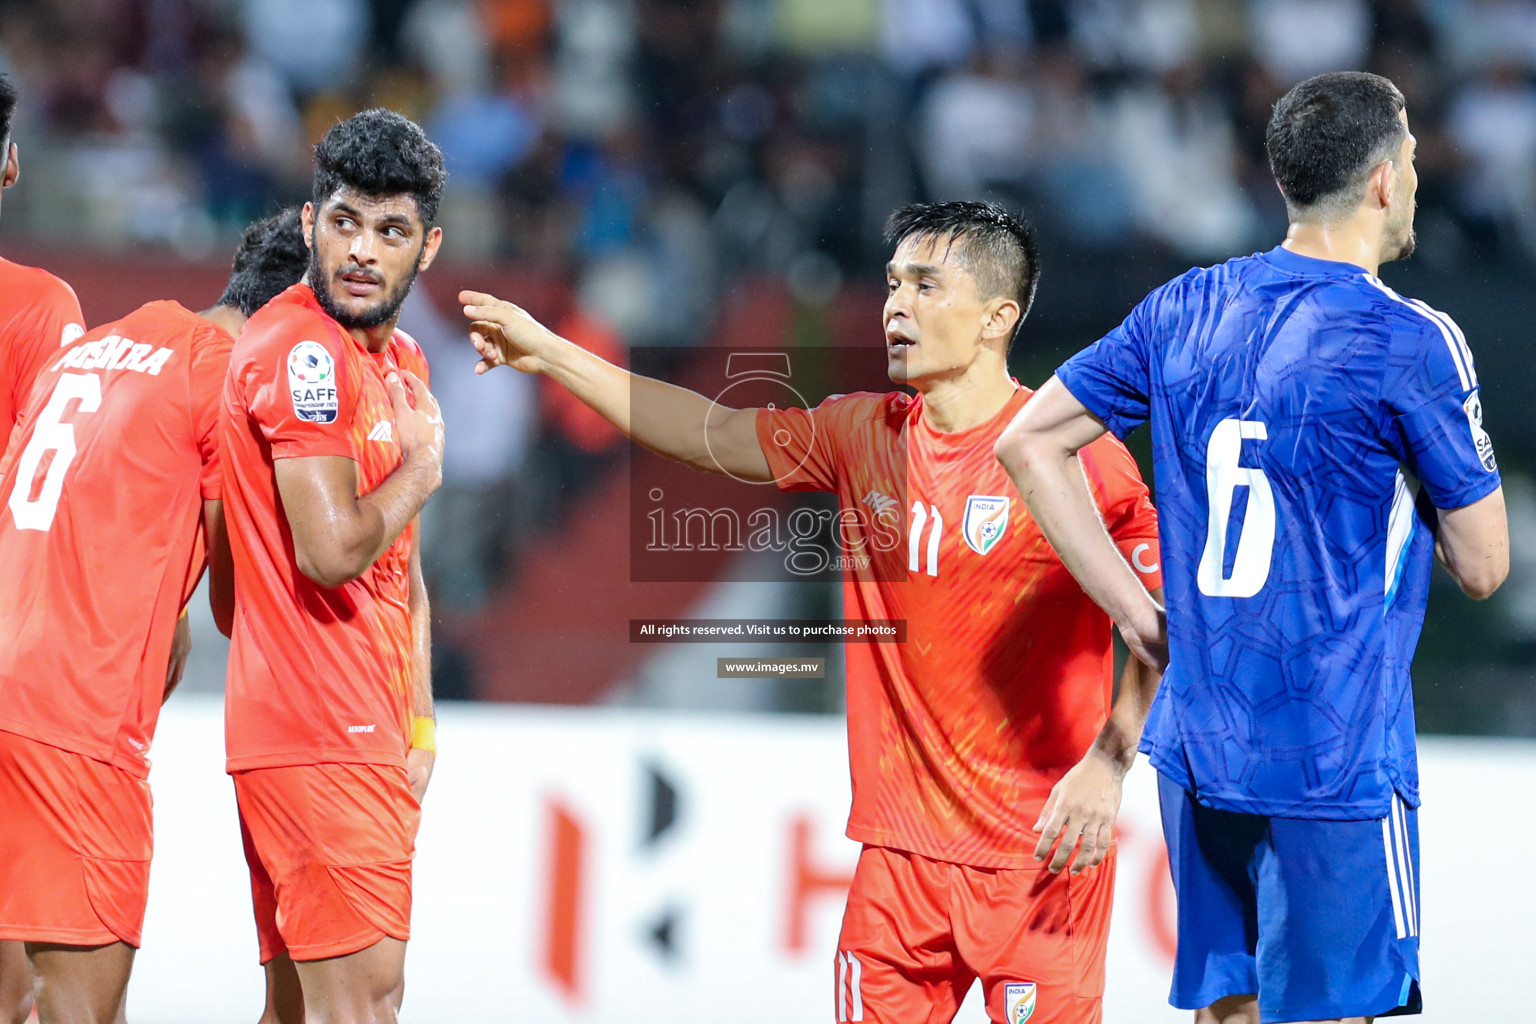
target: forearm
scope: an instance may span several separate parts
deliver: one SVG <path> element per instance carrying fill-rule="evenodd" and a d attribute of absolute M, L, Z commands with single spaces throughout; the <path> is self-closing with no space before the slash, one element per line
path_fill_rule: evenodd
<path fill-rule="evenodd" d="M 1119 691 L 1106 721 L 1091 748 L 1102 755 L 1122 776 L 1134 762 L 1149 711 L 1161 679 L 1161 674 L 1132 655 L 1127 658 L 1125 668 L 1121 676 Z"/>
<path fill-rule="evenodd" d="M 413 566 L 410 596 L 410 607 L 412 627 L 414 684 L 413 689 L 413 718 L 435 718 L 435 711 L 432 686 L 431 649 L 431 620 L 429 599 L 419 568 L 419 554 L 413 557 Z M 419 532 L 416 540 L 419 547 Z"/>
<path fill-rule="evenodd" d="M 317 524 L 298 520 L 292 508 L 289 513 L 294 530 L 296 555 L 302 571 L 321 586 L 338 587 L 363 574 L 392 544 L 419 512 L 440 481 L 440 468 L 425 454 L 407 459 L 374 490 L 338 508 L 336 514 Z M 306 543 L 297 543 L 302 535 Z"/>
<path fill-rule="evenodd" d="M 1103 524 L 1075 452 L 1067 452 L 1035 436 L 1011 436 L 998 446 L 997 455 L 1053 550 L 1093 600 L 1117 623 L 1139 621 L 1156 614 L 1156 604 L 1120 553 Z"/>
<path fill-rule="evenodd" d="M 1507 515 L 1501 487 L 1469 506 L 1452 510 L 1434 510 L 1437 521 L 1435 552 L 1437 558 L 1467 595 L 1479 600 L 1488 598 L 1507 578 L 1509 567 L 1509 545 Z"/>
<path fill-rule="evenodd" d="M 207 562 L 209 578 L 209 601 L 216 627 L 226 637 L 231 636 L 235 602 L 233 562 L 223 515 L 221 500 L 213 499 L 204 501 L 204 529 L 207 540 Z"/>
<path fill-rule="evenodd" d="M 658 454 L 695 468 L 718 472 L 722 471 L 706 442 L 706 429 L 720 424 L 732 411 L 693 391 L 627 371 L 570 342 L 552 336 L 541 356 L 546 374 L 603 417 L 633 441 Z"/>
<path fill-rule="evenodd" d="M 440 467 L 428 458 L 407 458 L 377 489 L 358 498 L 358 533 L 352 549 L 355 569 L 353 576 L 360 575 L 380 557 L 416 517 L 440 482 Z"/>

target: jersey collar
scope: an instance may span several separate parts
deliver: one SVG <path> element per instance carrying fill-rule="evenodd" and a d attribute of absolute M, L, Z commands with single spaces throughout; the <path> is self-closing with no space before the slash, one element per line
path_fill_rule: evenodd
<path fill-rule="evenodd" d="M 1314 276 L 1347 277 L 1356 277 L 1367 273 L 1366 269 L 1352 263 L 1321 259 L 1296 253 L 1280 245 L 1263 254 L 1263 258 L 1279 269 L 1294 274 Z"/>
<path fill-rule="evenodd" d="M 986 438 L 995 438 L 1017 413 L 1027 399 L 1033 395 L 1033 391 L 1023 387 L 1014 379 L 1015 391 L 1003 408 L 988 420 L 966 430 L 949 433 L 940 432 L 931 426 L 924 415 L 921 394 L 914 401 L 910 421 L 925 443 L 937 447 L 951 449 L 971 448 Z"/>

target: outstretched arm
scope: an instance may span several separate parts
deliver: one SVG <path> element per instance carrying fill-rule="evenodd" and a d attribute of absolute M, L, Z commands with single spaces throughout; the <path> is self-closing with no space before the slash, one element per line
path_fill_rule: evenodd
<path fill-rule="evenodd" d="M 759 483 L 774 479 L 756 435 L 756 409 L 728 409 L 693 391 L 628 372 L 548 330 L 518 306 L 484 293 L 465 291 L 459 295 L 471 324 L 471 337 L 482 358 L 477 374 L 504 364 L 526 373 L 543 373 L 563 386 L 637 443 L 665 457 L 701 469 Z"/>
<path fill-rule="evenodd" d="M 1132 654 L 1161 673 L 1167 662 L 1166 630 L 1161 602 L 1154 600 L 1122 556 L 1103 524 L 1076 453 L 1105 433 L 1105 424 L 1092 414 L 1053 376 L 1029 401 L 997 441 L 996 454 L 1053 549 L 1079 583 L 1116 624 Z"/>
<path fill-rule="evenodd" d="M 1104 726 L 1082 759 L 1053 788 L 1034 828 L 1042 833 L 1034 853 L 1037 862 L 1050 857 L 1047 870 L 1058 873 L 1070 862 L 1073 874 L 1098 865 L 1107 855 L 1121 801 L 1123 777 L 1133 765 L 1146 719 L 1162 675 L 1136 657 L 1128 657 L 1121 677 L 1119 691 Z M 1151 596 L 1160 605 L 1163 596 L 1160 589 Z"/>

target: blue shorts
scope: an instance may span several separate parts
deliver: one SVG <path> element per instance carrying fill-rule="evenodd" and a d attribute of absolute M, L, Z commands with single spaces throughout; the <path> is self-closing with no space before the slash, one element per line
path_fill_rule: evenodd
<path fill-rule="evenodd" d="M 1364 821 L 1301 820 L 1222 811 L 1200 805 L 1178 784 L 1159 774 L 1161 812 L 1177 900 L 1177 950 L 1170 1003 L 1178 1009 L 1200 1009 L 1226 996 L 1257 994 L 1263 1024 L 1420 1013 L 1418 843 L 1416 813 L 1395 796 L 1388 818 Z"/>

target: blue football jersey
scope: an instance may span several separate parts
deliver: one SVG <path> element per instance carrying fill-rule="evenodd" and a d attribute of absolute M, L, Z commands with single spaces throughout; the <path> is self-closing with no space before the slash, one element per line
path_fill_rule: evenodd
<path fill-rule="evenodd" d="M 1142 746 L 1159 770 L 1215 808 L 1270 816 L 1347 820 L 1384 817 L 1394 790 L 1413 807 L 1419 802 L 1410 665 L 1422 624 L 1433 560 L 1433 536 L 1420 497 L 1441 509 L 1463 508 L 1501 484 L 1482 414 L 1471 352 L 1451 317 L 1398 294 L 1358 266 L 1306 257 L 1280 248 L 1182 275 L 1150 294 L 1119 327 L 1062 365 L 1056 376 L 1120 437 L 1151 420 L 1171 662 L 1150 714 Z"/>

